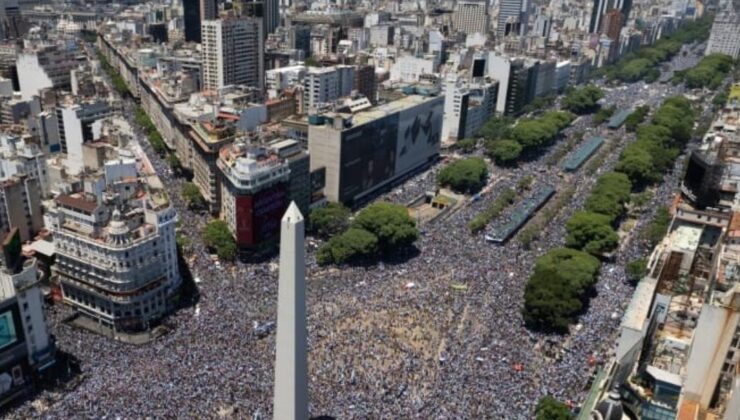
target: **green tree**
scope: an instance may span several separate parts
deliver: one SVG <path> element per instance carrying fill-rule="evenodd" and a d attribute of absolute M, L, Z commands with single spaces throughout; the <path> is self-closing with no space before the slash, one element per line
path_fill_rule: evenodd
<path fill-rule="evenodd" d="M 685 71 L 681 72 L 676 75 L 677 79 L 684 81 L 688 88 L 707 88 L 715 89 L 721 84 L 722 80 L 733 67 L 734 63 L 732 57 L 724 54 L 714 53 L 705 56 L 696 66 Z"/>
<path fill-rule="evenodd" d="M 479 130 L 478 135 L 485 138 L 488 141 L 498 140 L 511 137 L 511 128 L 515 122 L 511 117 L 495 116 L 487 120 L 483 127 Z"/>
<path fill-rule="evenodd" d="M 377 237 L 364 229 L 350 228 L 342 234 L 335 236 L 330 240 L 319 248 L 316 255 L 317 261 L 320 265 L 335 264 L 340 265 L 348 262 L 371 258 L 377 256 L 379 250 Z"/>
<path fill-rule="evenodd" d="M 635 185 L 645 185 L 654 181 L 657 175 L 655 171 L 650 153 L 641 147 L 630 147 L 630 145 L 624 151 L 616 167 L 616 170 L 625 174 L 629 177 L 630 181 Z"/>
<path fill-rule="evenodd" d="M 199 189 L 194 183 L 190 182 L 185 182 L 182 187 L 182 196 L 187 205 L 191 209 L 202 209 L 205 205 L 205 200 L 201 193 Z"/>
<path fill-rule="evenodd" d="M 566 225 L 567 233 L 566 242 L 566 246 L 584 251 L 594 255 L 601 255 L 616 248 L 618 241 L 618 237 L 616 233 L 610 225 L 611 221 L 609 217 L 601 214 L 581 211 L 574 214 L 568 221 Z"/>
<path fill-rule="evenodd" d="M 471 153 L 476 149 L 477 145 L 477 140 L 472 138 L 466 138 L 459 140 L 455 143 L 455 147 L 463 153 Z"/>
<path fill-rule="evenodd" d="M 181 161 L 179 159 L 175 153 L 169 153 L 167 156 L 166 160 L 171 169 L 176 172 L 182 169 Z"/>
<path fill-rule="evenodd" d="M 511 164 L 517 161 L 522 152 L 523 148 L 519 143 L 513 140 L 502 139 L 487 143 L 487 151 L 490 157 L 494 159 L 498 164 L 505 165 Z"/>
<path fill-rule="evenodd" d="M 625 268 L 625 272 L 628 279 L 633 282 L 639 281 L 641 279 L 647 274 L 647 259 L 643 257 L 629 262 Z"/>
<path fill-rule="evenodd" d="M 644 105 L 636 108 L 625 120 L 625 127 L 627 131 L 631 132 L 635 132 L 639 125 L 643 123 L 650 110 L 650 106 Z"/>
<path fill-rule="evenodd" d="M 582 115 L 595 112 L 599 107 L 597 102 L 605 96 L 602 90 L 596 86 L 592 85 L 587 85 L 581 88 L 573 88 L 568 91 L 562 101 L 563 108 L 578 115 Z"/>
<path fill-rule="evenodd" d="M 585 252 L 567 248 L 555 248 L 537 259 L 534 270 L 525 287 L 525 303 L 522 312 L 526 324 L 531 328 L 540 330 L 564 333 L 581 310 L 590 290 L 593 288 L 600 265 L 599 260 Z"/>
<path fill-rule="evenodd" d="M 671 222 L 671 216 L 667 208 L 661 207 L 656 212 L 652 220 L 648 225 L 647 229 L 644 231 L 643 236 L 650 246 L 653 247 L 661 241 L 665 235 Z"/>
<path fill-rule="evenodd" d="M 458 192 L 465 193 L 474 193 L 480 190 L 485 184 L 488 173 L 487 165 L 483 159 L 479 157 L 473 157 L 459 160 L 448 165 L 439 172 L 437 180 L 440 185 L 449 187 Z"/>
<path fill-rule="evenodd" d="M 203 239 L 206 246 L 211 249 L 216 251 L 217 256 L 221 259 L 228 261 L 233 260 L 236 254 L 236 244 L 226 222 L 222 220 L 211 220 L 205 227 L 203 231 Z"/>
<path fill-rule="evenodd" d="M 603 123 L 609 119 L 616 111 L 616 106 L 611 106 L 605 108 L 603 107 L 598 110 L 594 115 L 592 119 L 592 125 L 597 126 Z"/>
<path fill-rule="evenodd" d="M 572 413 L 568 406 L 550 396 L 544 396 L 538 402 L 535 411 L 536 420 L 569 420 L 573 418 Z"/>
<path fill-rule="evenodd" d="M 385 202 L 381 202 L 372 204 L 361 211 L 355 218 L 350 227 L 360 229 L 364 229 L 377 237 L 379 249 L 381 253 L 385 253 L 409 246 L 418 238 L 418 232 L 413 219 L 409 216 L 407 208 L 405 206 L 393 204 Z"/>
<path fill-rule="evenodd" d="M 327 238 L 341 233 L 348 229 L 351 211 L 340 203 L 329 203 L 327 206 L 311 210 L 309 217 L 309 231 L 323 238 Z"/>

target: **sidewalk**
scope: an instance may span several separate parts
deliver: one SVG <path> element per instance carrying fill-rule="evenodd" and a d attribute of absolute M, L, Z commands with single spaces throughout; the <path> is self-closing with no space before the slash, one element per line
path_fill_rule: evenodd
<path fill-rule="evenodd" d="M 84 329 L 103 336 L 112 338 L 118 341 L 130 344 L 139 345 L 146 344 L 166 334 L 167 328 L 160 326 L 154 328 L 148 331 L 137 333 L 130 333 L 119 331 L 115 331 L 111 328 L 105 325 L 96 322 L 90 318 L 82 315 L 77 315 L 67 321 L 69 325 L 79 328 Z"/>

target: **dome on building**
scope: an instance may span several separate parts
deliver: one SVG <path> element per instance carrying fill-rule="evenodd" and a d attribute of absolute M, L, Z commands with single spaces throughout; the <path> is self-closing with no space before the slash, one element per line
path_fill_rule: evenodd
<path fill-rule="evenodd" d="M 115 209 L 112 213 L 111 221 L 109 222 L 108 229 L 108 242 L 118 244 L 122 244 L 128 242 L 129 238 L 128 238 L 130 230 L 128 226 L 125 221 L 121 220 L 121 214 L 119 210 Z"/>
<path fill-rule="evenodd" d="M 607 398 L 601 401 L 591 413 L 591 420 L 622 420 L 624 413 L 619 393 L 615 390 L 609 391 L 609 393 Z"/>

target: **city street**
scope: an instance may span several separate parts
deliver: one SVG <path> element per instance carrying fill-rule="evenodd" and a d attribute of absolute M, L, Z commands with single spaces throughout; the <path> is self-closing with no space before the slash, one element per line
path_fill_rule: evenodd
<path fill-rule="evenodd" d="M 620 318 L 633 290 L 624 274 L 624 264 L 649 252 L 636 240 L 623 245 L 612 263 L 603 264 L 594 299 L 568 338 L 533 333 L 525 329 L 521 314 L 524 286 L 538 256 L 564 243 L 566 220 L 583 205 L 598 175 L 613 168 L 623 147 L 635 138 L 623 129 L 609 131 L 603 125 L 593 129 L 590 117 L 582 117 L 564 131 L 565 135 L 603 136 L 616 144 L 594 175 L 582 170 L 563 177 L 557 165 L 546 166 L 547 158 L 558 150 L 560 143 L 538 158 L 513 168 L 492 168 L 492 191 L 444 220 L 425 226 L 416 257 L 397 256 L 394 260 L 368 267 L 318 268 L 311 247 L 307 259 L 308 279 L 310 414 L 344 418 L 469 418 L 530 419 L 538 399 L 546 394 L 578 405 L 585 397 L 596 367 L 589 360 L 604 361 L 612 354 Z M 143 412 L 152 417 L 177 418 L 271 418 L 275 335 L 259 338 L 254 327 L 275 320 L 277 288 L 276 259 L 261 264 L 214 263 L 199 237 L 207 217 L 188 210 L 179 194 L 184 179 L 175 177 L 165 161 L 152 151 L 140 129 L 134 130 L 153 163 L 179 213 L 181 231 L 190 241 L 187 258 L 201 294 L 197 305 L 179 310 L 163 322 L 172 331 L 149 345 L 131 346 L 73 328 L 60 321 L 70 312 L 57 305 L 52 310 L 50 322 L 60 348 L 80 359 L 83 379 L 77 389 L 57 395 L 46 391 L 14 412 L 12 418 L 39 416 L 51 418 L 138 418 Z M 536 183 L 549 183 L 559 191 L 575 186 L 574 199 L 547 224 L 529 251 L 521 246 L 516 236 L 502 247 L 486 243 L 483 235 L 471 236 L 466 224 L 505 188 L 515 186 L 523 176 L 533 176 Z M 605 103 L 619 109 L 645 104 L 655 108 L 668 97 L 684 93 L 683 86 L 640 82 L 606 90 Z M 658 207 L 668 204 L 680 182 L 682 155 L 638 219 L 635 229 L 644 228 Z M 380 198 L 404 204 L 434 186 L 439 164 Z M 697 50 L 691 60 L 679 54 L 668 67 L 678 70 L 695 61 Z M 124 115 L 134 128 L 134 101 L 124 99 Z M 542 349 L 550 345 L 561 350 L 559 358 L 546 357 Z"/>

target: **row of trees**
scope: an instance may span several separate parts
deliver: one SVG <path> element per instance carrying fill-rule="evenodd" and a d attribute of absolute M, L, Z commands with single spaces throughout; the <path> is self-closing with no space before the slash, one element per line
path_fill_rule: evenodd
<path fill-rule="evenodd" d="M 606 75 L 609 80 L 618 80 L 622 82 L 634 82 L 645 79 L 648 83 L 657 80 L 660 75 L 659 64 L 671 58 L 680 51 L 682 45 L 694 42 L 700 42 L 708 38 L 712 22 L 710 15 L 706 17 L 685 24 L 672 34 L 666 36 L 656 42 L 653 46 L 639 49 L 636 53 L 627 54 L 616 64 L 605 69 Z"/>
<path fill-rule="evenodd" d="M 626 147 L 619 159 L 616 170 L 627 175 L 634 186 L 640 188 L 659 180 L 664 172 L 670 169 L 686 142 L 692 137 L 694 112 L 689 101 L 681 96 L 668 98 L 656 112 L 651 123 L 640 126 L 637 130 L 637 140 Z"/>
<path fill-rule="evenodd" d="M 143 128 L 152 147 L 160 156 L 166 155 L 166 161 L 174 171 L 180 171 L 182 168 L 181 162 L 177 156 L 169 151 L 162 137 L 144 110 L 140 106 L 135 109 L 135 122 Z M 125 96 L 130 94 L 126 83 L 116 69 L 112 67 L 105 57 L 98 51 L 98 57 L 104 70 L 110 78 L 114 88 L 120 95 Z"/>
<path fill-rule="evenodd" d="M 479 191 L 485 184 L 488 174 L 488 168 L 483 158 L 477 157 L 470 157 L 472 158 L 461 159 L 454 162 L 443 168 L 438 174 L 437 181 L 440 185 L 448 187 L 457 192 L 474 194 Z"/>
<path fill-rule="evenodd" d="M 629 200 L 632 186 L 627 176 L 621 173 L 609 172 L 599 178 L 591 194 L 586 201 L 584 210 L 575 213 L 568 221 L 566 225 L 567 232 L 566 243 L 567 247 L 584 251 L 595 256 L 600 256 L 614 250 L 618 244 L 618 236 L 615 229 L 625 212 L 625 205 Z"/>
<path fill-rule="evenodd" d="M 580 88 L 570 88 L 562 100 L 562 104 L 563 108 L 577 115 L 583 115 L 595 112 L 600 108 L 598 101 L 604 97 L 603 90 L 594 85 L 587 85 Z"/>
<path fill-rule="evenodd" d="M 348 263 L 369 261 L 407 249 L 415 242 L 419 234 L 414 221 L 409 215 L 405 206 L 381 202 L 370 205 L 362 210 L 351 222 L 345 217 L 349 212 L 335 206 L 324 211 L 313 211 L 310 216 L 310 229 L 323 235 L 334 234 L 329 241 L 320 247 L 316 254 L 317 262 L 322 265 L 334 264 L 338 265 Z M 338 232 L 336 227 L 329 228 L 329 221 L 335 221 L 338 226 L 347 226 L 346 230 Z"/>
<path fill-rule="evenodd" d="M 734 61 L 731 56 L 719 53 L 715 53 L 706 56 L 695 66 L 689 69 L 674 72 L 673 83 L 679 83 L 684 82 L 688 88 L 707 88 L 715 90 L 720 87 L 725 77 L 732 69 L 734 65 Z"/>
<path fill-rule="evenodd" d="M 629 199 L 632 186 L 627 176 L 621 173 L 609 172 L 599 178 L 591 194 L 586 201 L 584 210 L 575 213 L 567 222 L 566 248 L 554 249 L 538 259 L 534 271 L 525 288 L 525 301 L 523 312 L 524 320 L 530 328 L 556 332 L 565 332 L 586 304 L 591 294 L 601 264 L 596 257 L 615 249 L 618 244 L 618 236 L 614 228 L 625 211 L 625 205 Z"/>
<path fill-rule="evenodd" d="M 647 104 L 642 106 L 638 106 L 625 120 L 625 129 L 629 132 L 635 132 L 639 125 L 643 123 L 650 111 L 650 108 Z"/>
<path fill-rule="evenodd" d="M 524 118 L 512 127 L 510 118 L 503 118 L 495 117 L 487 123 L 482 131 L 486 137 L 486 148 L 489 155 L 499 164 L 510 164 L 518 160 L 522 153 L 535 152 L 552 144 L 562 130 L 566 128 L 574 119 L 574 115 L 568 112 L 558 111 L 549 111 L 536 118 Z"/>
<path fill-rule="evenodd" d="M 125 96 L 129 95 L 130 93 L 126 84 L 122 77 L 116 70 L 100 52 L 98 52 L 98 58 L 101 63 L 101 66 L 107 74 L 111 80 L 113 87 L 120 95 Z"/>
<path fill-rule="evenodd" d="M 523 313 L 526 324 L 532 328 L 564 333 L 585 305 L 590 295 L 600 264 L 596 257 L 613 250 L 618 244 L 618 237 L 615 230 L 626 211 L 633 187 L 641 188 L 659 179 L 661 174 L 670 169 L 681 148 L 691 137 L 694 112 L 689 101 L 682 97 L 674 97 L 665 101 L 655 114 L 651 123 L 640 126 L 637 130 L 637 140 L 624 149 L 614 172 L 606 173 L 599 178 L 582 211 L 576 212 L 567 223 L 566 248 L 553 249 L 536 261 L 535 269 L 526 286 Z M 646 234 L 649 242 L 654 245 L 665 234 L 670 218 L 667 211 L 660 209 Z M 640 276 L 645 271 L 645 260 L 633 262 L 628 268 L 632 277 Z M 642 109 L 640 113 L 646 116 L 648 110 Z"/>
<path fill-rule="evenodd" d="M 164 155 L 167 151 L 166 143 L 165 142 L 153 123 L 142 107 L 138 106 L 135 111 L 135 120 L 137 124 L 143 128 L 154 151 L 160 155 Z"/>

